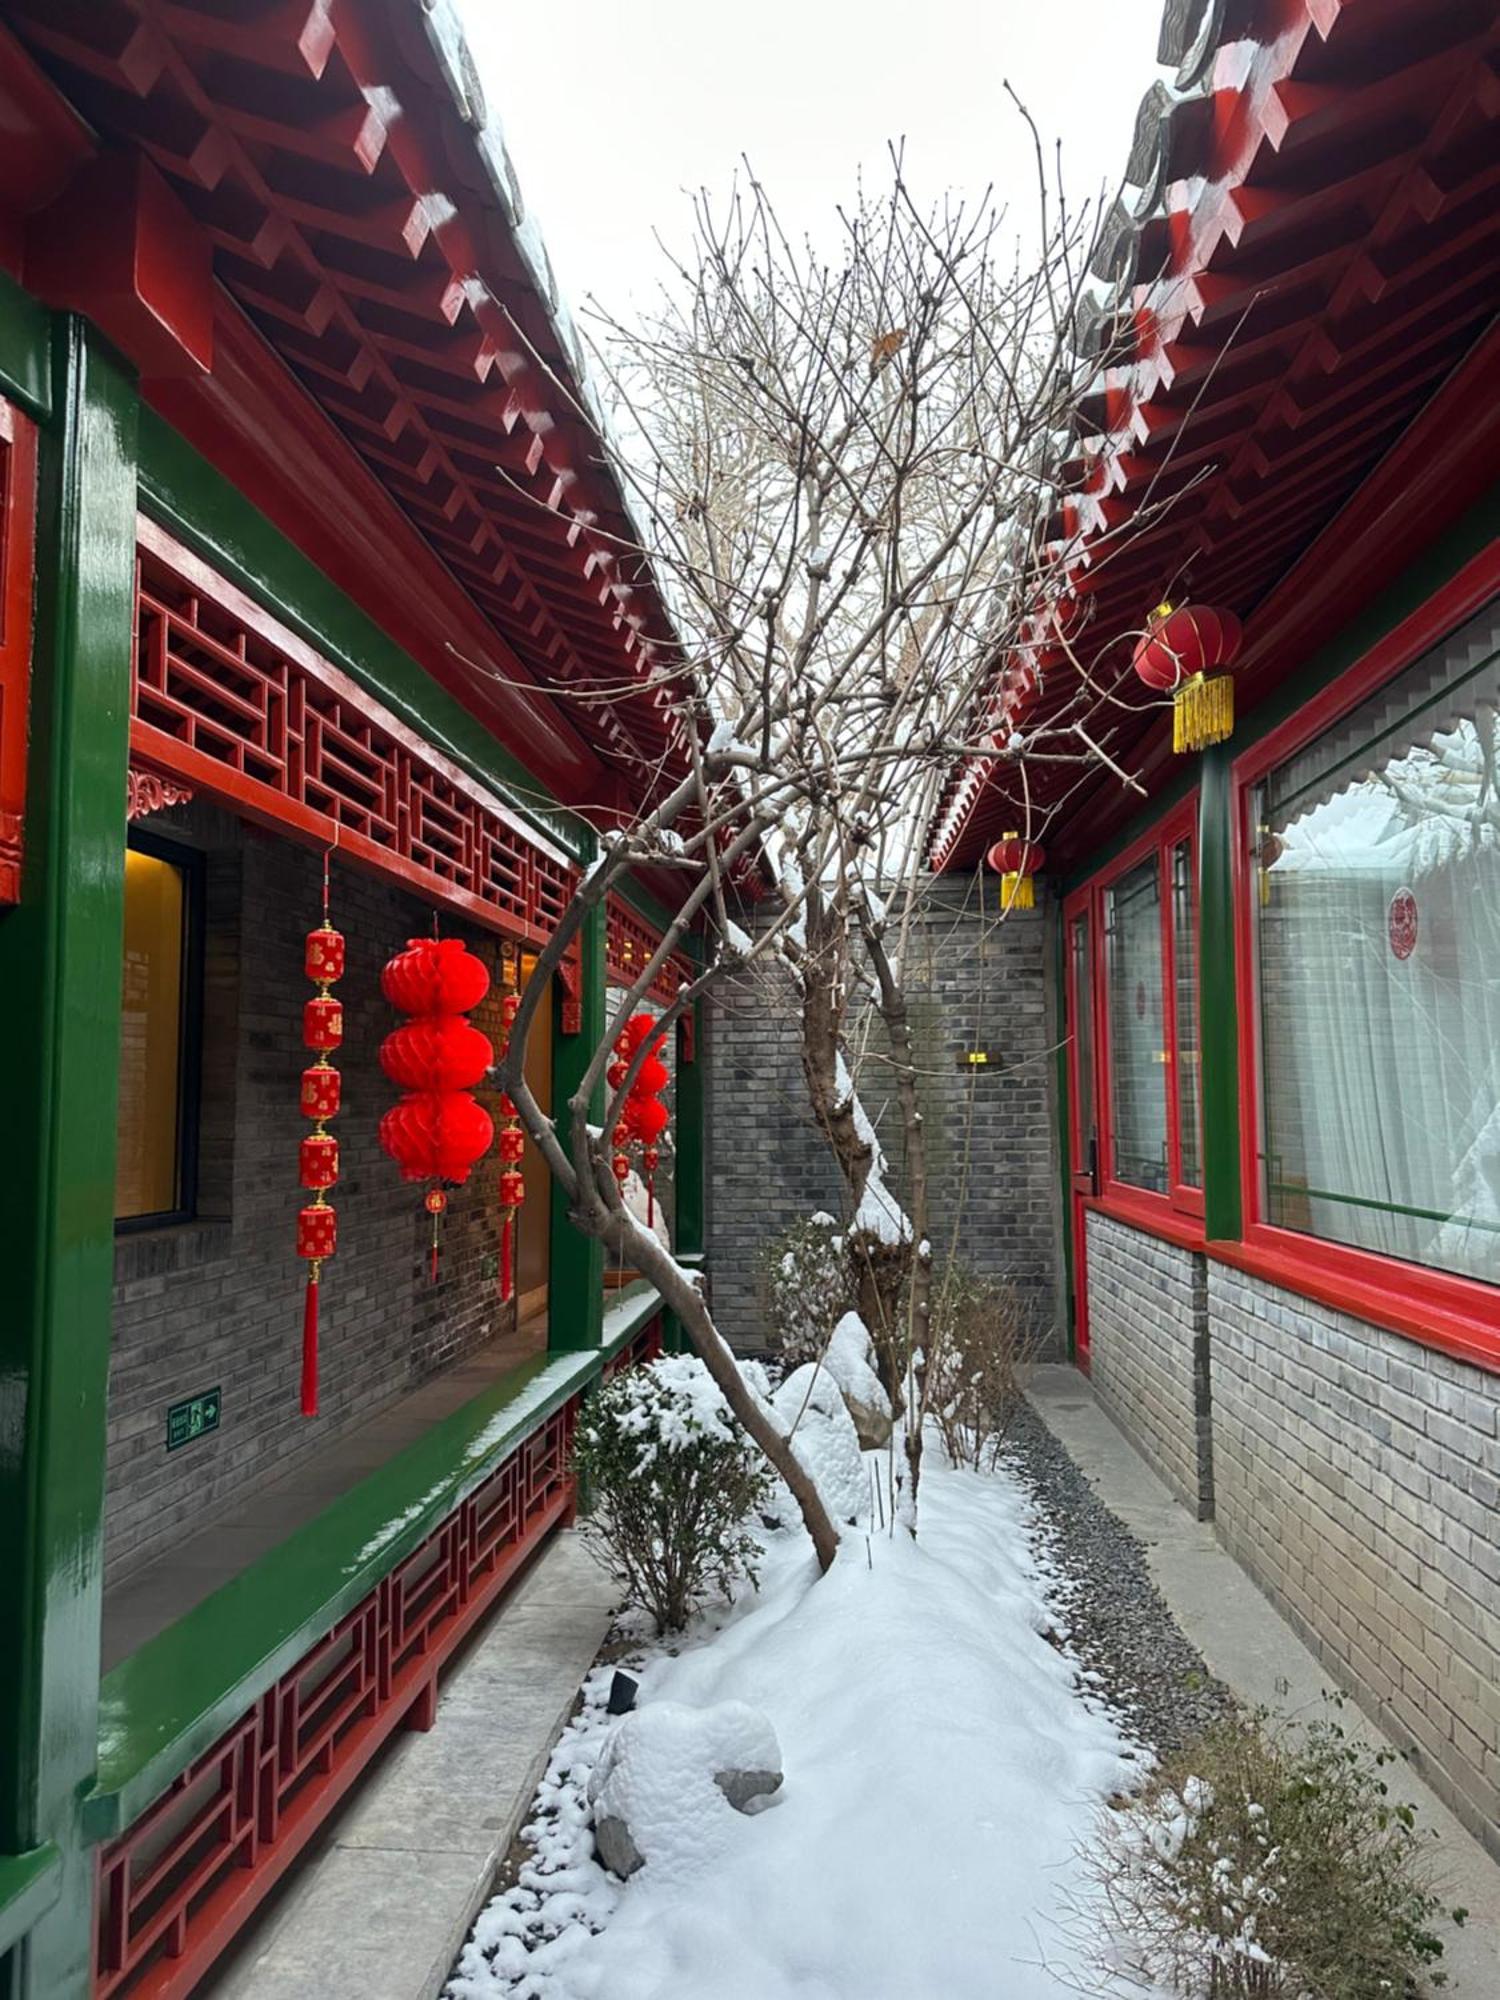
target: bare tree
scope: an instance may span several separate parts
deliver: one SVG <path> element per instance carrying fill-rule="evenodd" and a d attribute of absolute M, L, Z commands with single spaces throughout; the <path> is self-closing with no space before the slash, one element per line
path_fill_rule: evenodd
<path fill-rule="evenodd" d="M 809 1103 L 843 1177 L 859 1300 L 890 1387 L 915 1389 L 904 1512 L 912 1526 L 921 1446 L 920 1384 L 910 1372 L 929 1313 L 928 1163 L 901 945 L 920 891 L 923 833 L 954 765 L 980 756 L 1017 804 L 1018 832 L 1040 838 L 1027 771 L 1038 760 L 1111 760 L 1084 727 L 1101 689 L 1073 646 L 1070 685 L 1040 728 L 1018 719 L 1048 627 L 1050 532 L 1077 402 L 1099 365 L 1079 360 L 1074 325 L 1093 233 L 1041 187 L 1038 251 L 1022 257 L 995 202 L 918 204 L 895 149 L 886 183 L 841 212 L 829 248 L 788 239 L 762 186 L 749 176 L 721 203 L 697 199 L 691 252 L 672 261 L 660 306 L 635 326 L 604 319 L 596 348 L 622 438 L 613 467 L 645 525 L 640 548 L 619 548 L 621 574 L 647 567 L 675 616 L 680 646 L 656 651 L 652 683 L 674 720 L 677 774 L 643 770 L 640 816 L 608 831 L 604 851 L 542 956 L 513 1035 L 503 1083 L 569 1199 L 575 1224 L 622 1254 L 659 1287 L 736 1412 L 791 1488 L 825 1568 L 838 1534 L 769 1411 L 746 1387 L 694 1280 L 624 1208 L 611 1167 L 617 1125 L 640 1055 L 595 1128 L 588 1113 L 622 1025 L 689 928 L 702 931 L 705 962 L 665 1019 L 759 960 L 777 957 L 791 974 Z M 619 1006 L 564 1117 L 554 1124 L 524 1086 L 524 1043 L 538 998 L 588 914 L 630 869 L 680 868 L 684 887 L 663 945 Z M 849 1060 L 850 1009 L 864 995 L 884 1022 L 891 1091 L 904 1138 L 903 1187 L 897 1189 Z M 735 888 L 749 873 L 769 897 L 752 941 L 735 918 Z M 596 705 L 639 692 L 639 684 L 591 687 Z M 996 663 L 1020 661 L 995 701 Z"/>

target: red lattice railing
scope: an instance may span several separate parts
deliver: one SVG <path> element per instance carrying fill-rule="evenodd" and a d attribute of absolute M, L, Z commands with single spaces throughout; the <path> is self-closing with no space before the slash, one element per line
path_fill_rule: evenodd
<path fill-rule="evenodd" d="M 352 858 L 523 942 L 540 944 L 552 933 L 574 889 L 576 870 L 493 798 L 321 656 L 148 520 L 139 525 L 136 649 L 132 683 L 132 754 L 224 799 L 238 810 L 327 846 L 336 844 Z"/>
<path fill-rule="evenodd" d="M 342 1619 L 98 1858 L 94 2000 L 184 2000 L 397 1727 L 429 1728 L 435 1719 L 439 1670 L 549 1530 L 569 1515 L 574 1500 L 569 1453 L 581 1397 L 574 1397 L 525 1440 L 421 1544 Z M 654 1319 L 605 1366 L 609 1374 L 660 1351 L 660 1321 Z"/>
<path fill-rule="evenodd" d="M 617 898 L 610 896 L 606 916 L 606 951 L 608 975 L 615 983 L 626 988 L 633 986 L 641 971 L 660 947 L 662 936 Z M 680 955 L 666 961 L 654 977 L 648 992 L 651 998 L 664 1005 L 675 999 L 680 985 L 692 977 L 692 968 Z"/>

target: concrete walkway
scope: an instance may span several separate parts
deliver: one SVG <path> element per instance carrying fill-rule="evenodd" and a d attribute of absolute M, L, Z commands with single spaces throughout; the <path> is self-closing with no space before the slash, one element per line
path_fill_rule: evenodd
<path fill-rule="evenodd" d="M 345 1807 L 313 1844 L 194 2000 L 434 2000 L 527 1810 L 552 1746 L 609 1626 L 615 1592 L 570 1530 L 557 1535 L 441 1682 L 436 1724 L 430 1732 L 397 1734 Z"/>
<path fill-rule="evenodd" d="M 1316 1714 L 1335 1681 L 1217 1540 L 1211 1524 L 1200 1524 L 1178 1503 L 1096 1401 L 1087 1379 L 1067 1365 L 1038 1367 L 1028 1390 L 1032 1404 L 1109 1508 L 1144 1545 L 1153 1581 L 1213 1673 L 1250 1703 L 1293 1716 Z M 1421 1821 L 1440 1835 L 1434 1853 L 1446 1900 L 1471 1912 L 1463 1930 L 1444 1927 L 1445 1965 L 1453 2000 L 1496 2000 L 1500 1993 L 1500 1868 L 1402 1761 L 1384 1773 L 1393 1793 L 1417 1807 Z M 1351 1704 L 1339 1718 L 1346 1728 L 1378 1746 L 1386 1740 Z"/>

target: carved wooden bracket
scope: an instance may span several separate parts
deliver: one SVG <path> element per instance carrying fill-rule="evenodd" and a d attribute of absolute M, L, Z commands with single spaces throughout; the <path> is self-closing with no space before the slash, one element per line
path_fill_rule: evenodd
<path fill-rule="evenodd" d="M 131 766 L 128 771 L 127 790 L 127 819 L 132 822 L 142 816 L 192 801 L 194 789 L 179 779 Z"/>

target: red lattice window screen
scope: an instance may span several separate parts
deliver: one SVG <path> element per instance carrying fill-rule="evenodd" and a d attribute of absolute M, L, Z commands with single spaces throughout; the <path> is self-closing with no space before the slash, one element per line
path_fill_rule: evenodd
<path fill-rule="evenodd" d="M 545 943 L 573 891 L 577 873 L 563 855 L 545 845 L 487 793 L 322 657 L 151 523 L 141 521 L 139 546 L 136 653 L 132 692 L 133 758 L 216 794 L 248 816 L 339 848 L 352 858 L 525 943 Z"/>
<path fill-rule="evenodd" d="M 606 924 L 607 969 L 611 980 L 628 989 L 661 945 L 661 936 L 617 898 L 611 897 L 608 902 Z M 691 978 L 691 968 L 686 960 L 674 956 L 665 962 L 654 977 L 648 991 L 651 998 L 664 1005 L 675 999 L 680 985 Z"/>
<path fill-rule="evenodd" d="M 36 428 L 16 405 L 0 398 L 0 906 L 20 900 L 23 854 L 28 738 L 28 714 L 32 645 L 36 485 Z"/>

